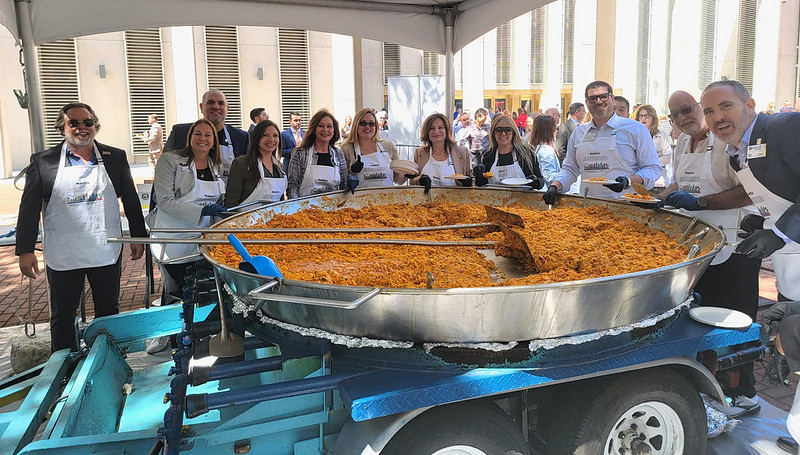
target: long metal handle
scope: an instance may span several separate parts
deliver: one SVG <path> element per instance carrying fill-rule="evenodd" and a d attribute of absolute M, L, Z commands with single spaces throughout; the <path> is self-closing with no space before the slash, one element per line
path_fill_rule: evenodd
<path fill-rule="evenodd" d="M 484 223 L 416 227 L 394 228 L 286 228 L 217 228 L 195 229 L 169 228 L 153 228 L 149 232 L 162 233 L 202 233 L 204 234 L 213 233 L 318 233 L 322 234 L 327 233 L 377 233 L 384 232 L 388 233 L 399 232 L 419 232 L 478 228 L 496 226 L 495 223 L 488 222 Z"/>
<path fill-rule="evenodd" d="M 448 247 L 462 246 L 481 247 L 495 247 L 496 241 L 432 241 L 401 239 L 343 239 L 337 238 L 303 239 L 293 238 L 291 239 L 240 239 L 241 243 L 246 244 L 269 245 L 298 244 L 382 244 L 409 245 L 433 247 L 441 246 Z M 225 239 L 182 239 L 160 238 L 140 238 L 107 238 L 108 243 L 151 244 L 187 244 L 206 245 L 231 244 Z"/>
<path fill-rule="evenodd" d="M 374 288 L 354 301 L 345 301 L 322 299 L 308 297 L 294 296 L 270 293 L 263 292 L 274 287 L 279 284 L 278 279 L 250 291 L 247 295 L 252 299 L 268 301 L 273 301 L 302 304 L 335 308 L 342 309 L 354 309 L 375 296 L 381 291 L 381 288 Z"/>

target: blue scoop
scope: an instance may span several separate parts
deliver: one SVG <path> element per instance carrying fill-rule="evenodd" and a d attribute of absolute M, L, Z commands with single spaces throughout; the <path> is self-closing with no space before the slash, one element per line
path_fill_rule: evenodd
<path fill-rule="evenodd" d="M 242 256 L 243 260 L 239 265 L 238 268 L 243 271 L 260 275 L 283 278 L 282 274 L 275 263 L 271 258 L 264 256 L 251 256 L 245 247 L 234 234 L 229 234 L 227 237 L 234 249 Z"/>

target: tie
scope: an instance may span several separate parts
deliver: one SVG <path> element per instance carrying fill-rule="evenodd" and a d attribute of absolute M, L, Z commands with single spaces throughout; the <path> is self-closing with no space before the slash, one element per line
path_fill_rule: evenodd
<path fill-rule="evenodd" d="M 298 131 L 297 130 L 293 130 L 294 134 L 294 137 L 296 146 L 300 144 L 300 140 Z"/>

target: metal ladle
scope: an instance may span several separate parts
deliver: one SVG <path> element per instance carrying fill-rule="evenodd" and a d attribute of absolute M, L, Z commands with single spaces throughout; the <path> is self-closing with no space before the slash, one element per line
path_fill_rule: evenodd
<path fill-rule="evenodd" d="M 226 315 L 223 304 L 222 286 L 222 282 L 216 269 L 214 269 L 214 275 L 219 303 L 221 330 L 219 334 L 210 339 L 209 344 L 209 354 L 218 357 L 234 357 L 242 355 L 244 351 L 242 338 L 230 332 L 227 325 Z"/>

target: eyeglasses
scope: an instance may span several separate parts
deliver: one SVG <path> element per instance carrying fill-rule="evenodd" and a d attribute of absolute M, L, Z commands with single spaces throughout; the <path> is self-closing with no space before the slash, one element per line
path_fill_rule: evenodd
<path fill-rule="evenodd" d="M 608 100 L 611 95 L 612 94 L 607 92 L 602 94 L 596 95 L 587 96 L 585 101 L 589 104 L 594 104 L 598 102 L 599 101 L 604 101 Z"/>
<path fill-rule="evenodd" d="M 651 117 L 652 116 L 648 113 L 643 113 L 645 112 L 638 114 L 638 119 L 650 119 Z"/>
<path fill-rule="evenodd" d="M 377 125 L 376 124 L 375 122 L 369 122 L 361 121 L 357 124 L 361 127 L 368 127 L 373 128 Z"/>
<path fill-rule="evenodd" d="M 495 133 L 499 135 L 502 134 L 512 134 L 513 130 L 513 128 L 509 127 L 498 127 L 496 128 L 495 129 Z"/>
<path fill-rule="evenodd" d="M 66 122 L 69 127 L 73 128 L 77 128 L 81 123 L 86 127 L 90 127 L 94 126 L 95 122 L 93 119 L 88 119 L 78 120 L 72 119 Z"/>
<path fill-rule="evenodd" d="M 687 116 L 692 113 L 694 109 L 699 103 L 699 102 L 693 104 L 689 106 L 687 106 L 677 111 L 670 111 L 670 114 L 668 116 L 671 121 L 673 121 L 677 120 L 678 116 L 681 114 L 685 116 Z"/>

